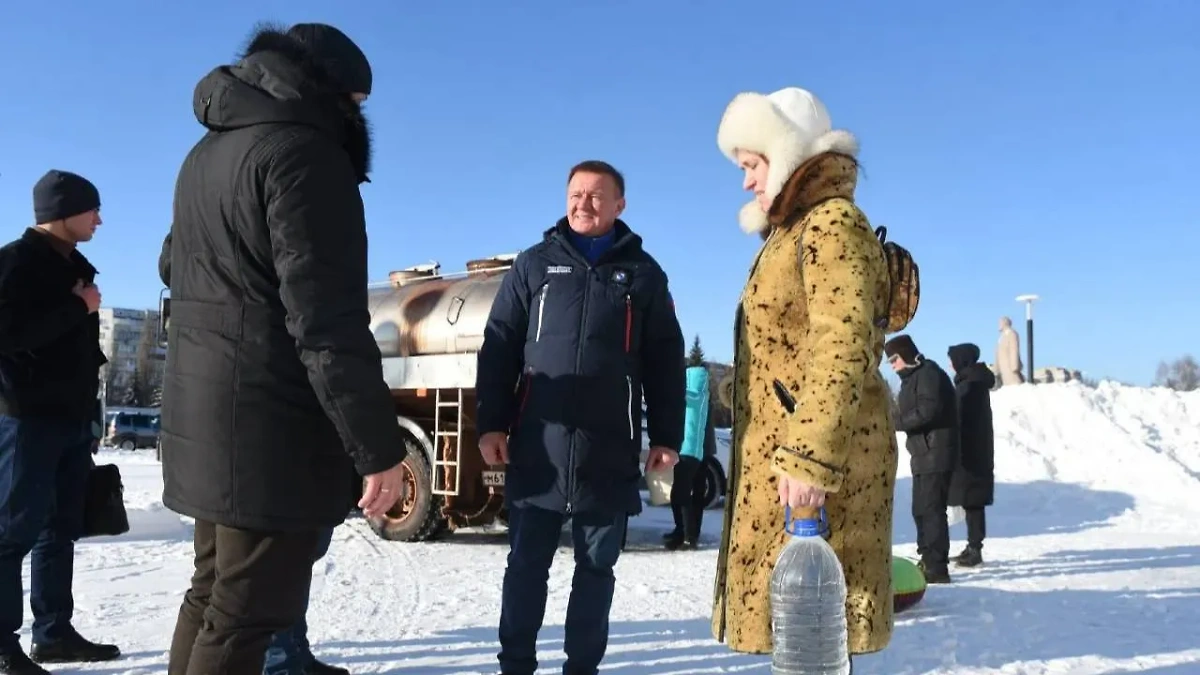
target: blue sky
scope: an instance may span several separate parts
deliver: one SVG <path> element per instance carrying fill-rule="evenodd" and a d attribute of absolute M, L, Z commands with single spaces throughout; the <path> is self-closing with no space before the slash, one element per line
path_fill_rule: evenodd
<path fill-rule="evenodd" d="M 583 158 L 605 158 L 627 174 L 627 220 L 669 272 L 685 333 L 700 335 L 711 357 L 731 358 L 733 310 L 759 240 L 739 232 L 735 213 L 746 200 L 739 173 L 717 150 L 714 134 L 724 105 L 739 91 L 804 86 L 823 98 L 836 125 L 859 135 L 865 169 L 858 198 L 871 220 L 913 251 L 922 269 L 923 305 L 909 332 L 927 354 L 944 362 L 948 344 L 973 340 L 992 358 L 999 315 L 1024 318 L 1016 294 L 1039 293 L 1035 360 L 1143 385 L 1160 359 L 1199 352 L 1195 262 L 1200 251 L 1196 72 L 1200 72 L 1200 2 L 1177 1 L 865 2 L 610 0 L 603 3 L 361 0 L 354 2 L 214 0 L 204 3 L 63 0 L 55 3 L 7 3 L 0 16 L 0 238 L 13 239 L 32 221 L 30 187 L 48 167 L 70 169 L 88 175 L 102 189 L 104 226 L 85 252 L 101 270 L 99 282 L 107 305 L 150 307 L 157 301 L 156 255 L 169 224 L 175 176 L 183 156 L 203 132 L 190 111 L 193 86 L 211 67 L 232 60 L 256 20 L 323 21 L 338 25 L 358 42 L 373 62 L 376 87 L 366 108 L 376 131 L 373 182 L 366 186 L 372 276 L 433 259 L 456 271 L 469 259 L 526 248 L 564 211 L 566 169 Z"/>

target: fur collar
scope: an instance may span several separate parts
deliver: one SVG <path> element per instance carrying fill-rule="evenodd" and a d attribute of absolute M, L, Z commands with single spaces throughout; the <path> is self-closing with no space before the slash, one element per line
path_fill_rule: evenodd
<path fill-rule="evenodd" d="M 336 93 L 330 77 L 305 44 L 288 35 L 285 27 L 267 23 L 256 27 L 240 57 L 239 64 L 260 72 L 259 82 L 250 84 L 266 89 L 281 84 L 295 92 L 301 99 L 310 99 L 336 120 L 343 147 L 350 156 L 360 181 L 367 182 L 372 160 L 370 124 L 360 105 L 343 95 Z M 271 62 L 279 57 L 293 68 L 273 67 Z M 269 82 L 272 77 L 283 81 L 273 84 Z"/>
<path fill-rule="evenodd" d="M 857 140 L 849 131 L 836 129 L 808 138 L 778 110 L 766 96 L 758 93 L 748 92 L 737 95 L 731 102 L 724 113 L 718 129 L 718 146 L 726 157 L 736 163 L 736 152 L 740 149 L 762 154 L 770 162 L 765 193 L 774 204 L 785 184 L 805 162 L 818 155 L 833 152 L 856 158 L 859 148 Z M 771 226 L 768 217 L 754 200 L 741 209 L 738 219 L 744 232 L 762 234 Z"/>
<path fill-rule="evenodd" d="M 858 169 L 857 161 L 852 157 L 840 153 L 828 152 L 811 158 L 794 171 L 784 185 L 765 217 L 769 228 L 789 226 L 818 204 L 832 198 L 842 198 L 853 201 L 857 183 Z"/>

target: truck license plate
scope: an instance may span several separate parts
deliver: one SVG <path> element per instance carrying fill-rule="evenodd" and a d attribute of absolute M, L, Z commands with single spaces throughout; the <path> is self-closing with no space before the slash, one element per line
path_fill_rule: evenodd
<path fill-rule="evenodd" d="M 501 487 L 505 485 L 505 472 L 501 471 L 482 471 L 482 479 L 484 486 L 493 487 Z"/>

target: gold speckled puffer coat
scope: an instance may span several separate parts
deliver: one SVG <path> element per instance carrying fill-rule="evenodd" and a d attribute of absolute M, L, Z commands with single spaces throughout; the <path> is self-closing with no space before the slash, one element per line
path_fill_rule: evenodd
<path fill-rule="evenodd" d="M 791 173 L 770 210 L 765 240 L 754 263 L 737 312 L 733 396 L 733 434 L 723 536 L 716 575 L 713 620 L 714 637 L 740 652 L 766 654 L 772 650 L 769 583 L 773 567 L 789 535 L 783 532 L 783 511 L 777 496 L 779 471 L 826 490 L 831 544 L 842 563 L 848 587 L 847 610 L 850 653 L 861 654 L 882 650 L 889 643 L 893 628 L 891 574 L 892 518 L 897 446 L 880 366 L 884 336 L 872 321 L 886 310 L 888 284 L 885 257 L 865 215 L 853 203 L 858 164 L 848 155 L 827 151 L 810 159 Z M 795 412 L 790 415 L 772 388 L 777 380 L 795 399 Z"/>

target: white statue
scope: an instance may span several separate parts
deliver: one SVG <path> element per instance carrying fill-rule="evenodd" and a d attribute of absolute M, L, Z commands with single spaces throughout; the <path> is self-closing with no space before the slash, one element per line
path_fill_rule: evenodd
<path fill-rule="evenodd" d="M 1013 329 L 1011 319 L 1007 317 L 1002 317 L 999 322 L 999 329 L 1000 335 L 997 346 L 996 357 L 996 369 L 999 373 L 1002 386 L 1019 384 L 1024 383 L 1020 353 L 1020 338 L 1017 332 Z"/>

